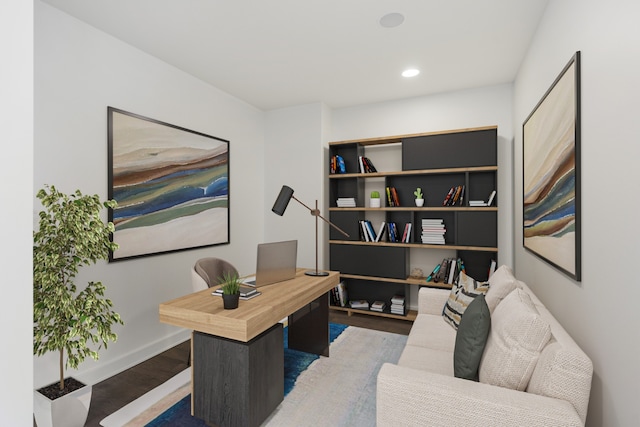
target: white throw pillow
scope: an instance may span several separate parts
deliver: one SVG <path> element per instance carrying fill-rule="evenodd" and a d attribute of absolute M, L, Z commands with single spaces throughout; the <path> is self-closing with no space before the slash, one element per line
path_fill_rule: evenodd
<path fill-rule="evenodd" d="M 518 287 L 518 281 L 514 276 L 512 271 L 507 265 L 502 265 L 489 277 L 490 288 L 485 297 L 487 305 L 491 313 L 493 313 L 498 304 L 509 294 Z"/>
<path fill-rule="evenodd" d="M 479 369 L 479 378 L 480 382 L 522 391 L 526 389 L 541 352 L 550 340 L 551 336 L 551 329 L 549 324 L 540 316 L 527 293 L 521 289 L 516 289 L 509 294 L 496 308 L 491 318 L 492 324 Z"/>

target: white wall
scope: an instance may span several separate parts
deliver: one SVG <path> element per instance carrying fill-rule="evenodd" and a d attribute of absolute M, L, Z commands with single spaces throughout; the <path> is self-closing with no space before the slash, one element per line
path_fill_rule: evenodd
<path fill-rule="evenodd" d="M 637 123 L 640 112 L 638 101 L 640 66 L 640 30 L 638 24 L 640 5 L 637 1 L 551 0 L 516 80 L 514 88 L 515 167 L 514 230 L 516 272 L 520 279 L 528 283 L 594 362 L 594 373 L 587 426 L 623 426 L 640 425 L 639 385 L 640 367 L 636 350 L 640 312 L 634 305 L 640 300 L 640 287 L 634 277 L 638 251 L 638 227 L 635 191 L 640 179 L 638 164 L 640 153 Z M 576 282 L 524 250 L 522 246 L 522 123 L 573 55 L 577 50 L 581 51 L 582 105 L 581 177 L 582 181 L 582 282 Z"/>
<path fill-rule="evenodd" d="M 100 354 L 100 362 L 86 360 L 75 375 L 82 380 L 93 383 L 131 366 L 176 343 L 188 338 L 188 330 L 161 324 L 158 320 L 158 304 L 191 292 L 190 269 L 196 259 L 205 256 L 218 256 L 229 260 L 245 275 L 255 270 L 255 251 L 246 251 L 262 240 L 264 196 L 260 185 L 264 169 L 264 113 L 170 66 L 43 3 L 35 1 L 35 169 L 33 195 L 44 183 L 53 184 L 67 193 L 78 188 L 87 193 L 107 198 L 107 105 L 230 141 L 230 174 L 231 244 L 110 263 L 104 262 L 81 271 L 77 281 L 102 280 L 107 287 L 107 294 L 126 323 L 116 329 L 120 339 Z M 34 386 L 41 386 L 56 379 L 56 353 L 34 359 Z"/>
<path fill-rule="evenodd" d="M 33 173 L 33 3 L 19 0 L 11 0 L 0 3 L 0 50 L 3 56 L 3 65 L 0 69 L 0 79 L 3 83 L 0 111 L 0 127 L 2 131 L 3 161 L 0 170 L 0 181 L 2 185 L 2 208 L 0 212 L 0 223 L 2 227 L 2 244 L 0 248 L 0 268 L 2 272 L 3 306 L 0 310 L 0 334 L 3 343 L 0 370 L 4 384 L 0 389 L 0 426 L 27 426 L 32 424 L 32 398 L 33 394 L 31 380 L 33 374 L 32 357 L 32 262 L 32 224 L 31 220 Z"/>
<path fill-rule="evenodd" d="M 476 127 L 494 125 L 498 125 L 498 192 L 499 204 L 498 227 L 499 264 L 513 265 L 512 219 L 513 215 L 511 203 L 513 189 L 512 182 L 512 150 L 513 134 L 511 109 L 512 93 L 512 85 L 501 85 L 442 94 L 333 110 L 331 118 L 332 127 L 331 140 L 336 141 Z M 410 255 L 410 267 L 420 267 L 427 275 L 443 258 L 455 255 L 453 251 L 412 249 Z M 371 152 L 371 159 L 378 170 L 398 170 L 400 166 L 399 158 L 395 168 L 387 169 L 379 167 L 383 161 L 387 162 L 390 153 L 385 151 L 376 159 L 376 152 L 381 148 L 374 148 L 367 151 L 367 156 Z M 412 309 L 417 305 L 417 286 L 412 291 L 410 302 Z"/>

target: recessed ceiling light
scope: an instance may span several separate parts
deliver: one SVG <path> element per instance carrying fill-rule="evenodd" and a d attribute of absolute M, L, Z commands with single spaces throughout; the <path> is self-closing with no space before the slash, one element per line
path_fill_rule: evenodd
<path fill-rule="evenodd" d="M 402 24 L 404 20 L 404 16 L 399 13 L 390 13 L 383 16 L 379 21 L 380 25 L 387 28 L 391 28 L 396 27 Z"/>
<path fill-rule="evenodd" d="M 402 75 L 404 77 L 412 77 L 416 76 L 421 72 L 417 69 L 408 69 L 404 71 L 403 70 Z"/>

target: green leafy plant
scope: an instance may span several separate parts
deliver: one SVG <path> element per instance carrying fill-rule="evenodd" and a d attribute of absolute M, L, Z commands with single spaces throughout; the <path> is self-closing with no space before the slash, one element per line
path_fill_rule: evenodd
<path fill-rule="evenodd" d="M 380 193 L 377 191 L 372 191 L 370 197 L 371 198 L 380 198 Z"/>
<path fill-rule="evenodd" d="M 224 295 L 230 295 L 239 294 L 239 292 L 241 281 L 237 273 L 231 272 L 225 272 L 219 279 L 219 283 L 221 283 L 221 287 Z"/>
<path fill-rule="evenodd" d="M 113 222 L 104 223 L 99 216 L 102 207 L 114 208 L 117 204 L 113 199 L 102 203 L 97 195 L 84 195 L 78 190 L 70 195 L 60 192 L 53 186 L 46 186 L 36 193 L 44 208 L 39 214 L 39 228 L 34 232 L 33 259 L 33 355 L 41 356 L 50 351 L 59 351 L 60 390 L 64 390 L 64 368 L 76 368 L 88 356 L 98 361 L 98 350 L 103 346 L 107 348 L 108 341 L 117 341 L 117 336 L 111 329 L 114 324 L 124 324 L 119 315 L 112 310 L 112 302 L 104 297 L 105 286 L 100 282 L 90 282 L 79 292 L 74 280 L 80 267 L 94 264 L 101 259 L 108 259 L 109 252 L 117 249 L 118 245 L 110 240 L 110 236 L 114 229 Z M 88 343 L 99 344 L 94 351 Z M 65 350 L 67 355 L 66 365 L 64 361 Z"/>
<path fill-rule="evenodd" d="M 414 193 L 416 199 L 422 199 L 423 197 L 422 191 L 420 187 L 418 187 Z"/>

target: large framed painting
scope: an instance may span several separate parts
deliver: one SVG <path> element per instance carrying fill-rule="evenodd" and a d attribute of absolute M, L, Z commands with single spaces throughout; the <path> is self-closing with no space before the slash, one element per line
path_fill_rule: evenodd
<path fill-rule="evenodd" d="M 111 254 L 110 261 L 114 261 L 214 245 L 230 243 L 229 180 L 229 141 L 114 108 L 108 106 L 108 124 L 109 198 L 117 201 L 117 208 L 109 210 L 109 219 L 115 226 L 113 241 L 119 245 L 119 249 Z"/>
<path fill-rule="evenodd" d="M 538 104 L 523 124 L 523 242 L 524 248 L 576 280 L 580 281 L 581 271 L 581 240 L 580 183 L 580 52 L 576 52 Z"/>

